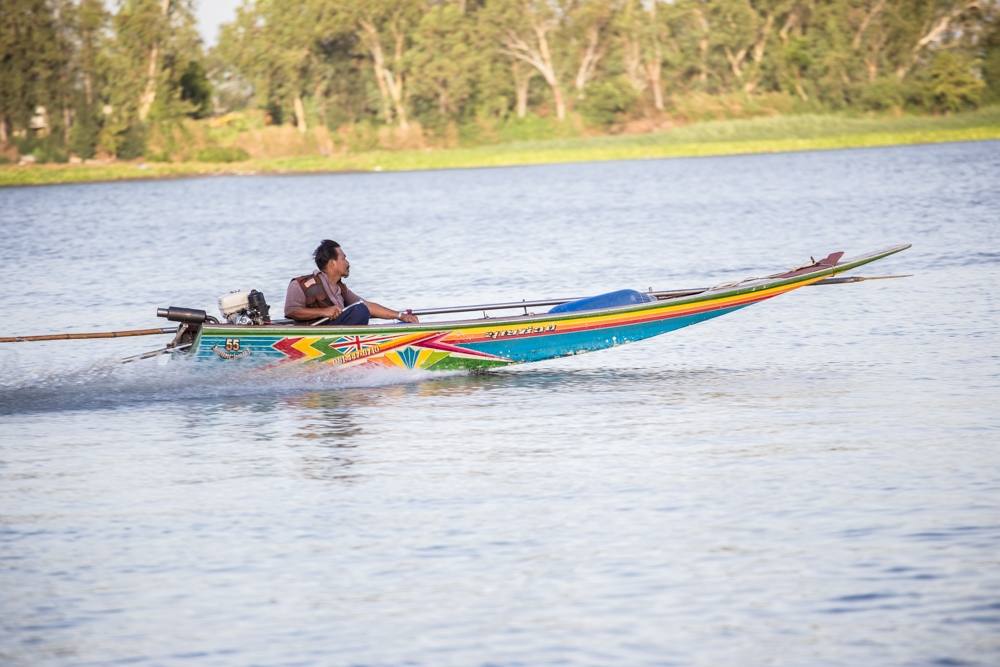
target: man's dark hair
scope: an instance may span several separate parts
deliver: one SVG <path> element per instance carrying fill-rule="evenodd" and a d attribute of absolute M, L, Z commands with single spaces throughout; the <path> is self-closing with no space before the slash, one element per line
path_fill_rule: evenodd
<path fill-rule="evenodd" d="M 322 272 L 329 261 L 337 258 L 337 249 L 341 247 L 340 244 L 332 240 L 327 239 L 322 241 L 313 254 L 317 266 Z"/>

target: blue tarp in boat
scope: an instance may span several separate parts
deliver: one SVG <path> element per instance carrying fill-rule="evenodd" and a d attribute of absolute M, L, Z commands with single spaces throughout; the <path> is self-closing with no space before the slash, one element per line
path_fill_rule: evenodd
<path fill-rule="evenodd" d="M 571 312 L 604 309 L 651 302 L 656 300 L 654 296 L 631 289 L 624 289 L 616 291 L 576 300 L 558 305 L 547 311 L 551 313 Z"/>

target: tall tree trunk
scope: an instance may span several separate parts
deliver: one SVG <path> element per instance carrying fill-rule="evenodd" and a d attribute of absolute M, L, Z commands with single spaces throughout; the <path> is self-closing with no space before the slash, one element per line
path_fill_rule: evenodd
<path fill-rule="evenodd" d="M 525 71 L 519 60 L 512 62 L 512 72 L 515 86 L 516 108 L 516 116 L 522 119 L 526 117 L 527 112 L 529 88 L 532 75 L 531 71 Z"/>
<path fill-rule="evenodd" d="M 793 32 L 799 34 L 800 22 L 799 7 L 797 6 L 791 10 L 778 34 L 779 38 L 783 45 L 787 45 L 789 37 Z M 794 82 L 793 87 L 797 95 L 804 101 L 808 101 L 808 97 L 802 85 L 801 74 L 801 70 L 799 66 L 795 65 L 791 68 L 794 74 Z"/>
<path fill-rule="evenodd" d="M 362 41 L 367 47 L 372 57 L 375 75 L 382 101 L 383 115 L 387 123 L 391 123 L 393 110 L 401 130 L 409 128 L 405 103 L 404 76 L 400 73 L 394 74 L 387 63 L 378 31 L 374 24 L 367 20 L 362 20 L 360 24 L 362 31 Z M 395 30 L 395 41 L 394 62 L 398 68 L 402 65 L 402 52 L 405 36 L 402 32 Z"/>
<path fill-rule="evenodd" d="M 144 122 L 148 116 L 155 100 L 156 94 L 159 65 L 160 49 L 161 47 L 159 37 L 155 37 L 150 47 L 147 63 L 145 87 L 140 97 L 138 109 L 139 120 Z M 161 16 L 167 17 L 171 0 L 160 0 Z"/>
<path fill-rule="evenodd" d="M 386 84 L 390 94 L 397 119 L 400 128 L 404 130 L 409 129 L 407 114 L 405 106 L 404 91 L 404 81 L 402 75 L 397 77 L 389 70 L 387 69 L 382 73 L 386 80 Z"/>
<path fill-rule="evenodd" d="M 440 115 L 447 117 L 450 113 L 450 105 L 447 86 L 441 85 L 437 85 L 438 106 Z"/>
<path fill-rule="evenodd" d="M 795 83 L 794 85 L 796 92 L 803 101 L 808 102 L 809 98 L 802 84 L 801 75 L 800 71 L 796 70 L 795 75 Z"/>
<path fill-rule="evenodd" d="M 587 44 L 581 57 L 579 67 L 574 82 L 578 97 L 582 97 L 586 86 L 592 76 L 597 65 L 604 54 L 604 50 L 601 46 L 600 41 L 600 32 L 596 26 L 589 28 L 587 35 Z"/>
<path fill-rule="evenodd" d="M 324 87 L 324 82 L 320 80 L 315 83 L 313 94 L 313 98 L 316 102 L 320 119 L 320 125 L 326 124 L 327 102 Z"/>
<path fill-rule="evenodd" d="M 653 50 L 652 59 L 648 58 L 646 60 L 644 66 L 653 95 L 654 103 L 654 108 L 661 112 L 665 109 L 661 79 L 662 65 L 663 57 L 661 44 L 658 33 L 654 33 L 652 37 L 653 41 Z M 656 17 L 657 3 L 651 2 L 648 10 L 651 23 L 655 26 L 657 21 Z"/>
<path fill-rule="evenodd" d="M 389 125 L 393 120 L 389 92 L 383 74 L 385 67 L 384 56 L 377 30 L 373 24 L 364 20 L 360 22 L 362 43 L 367 47 L 372 57 L 373 70 L 380 96 L 383 120 Z"/>
<path fill-rule="evenodd" d="M 881 38 L 873 42 L 864 58 L 869 83 L 875 81 L 879 75 L 879 59 L 886 42 L 886 38 L 883 34 Z"/>
<path fill-rule="evenodd" d="M 644 43 L 642 34 L 634 26 L 623 34 L 623 58 L 626 76 L 636 91 L 642 95 L 647 88 L 651 89 L 654 107 L 658 111 L 663 111 L 665 107 L 661 80 L 663 51 L 659 36 L 655 33 L 650 33 L 652 55 Z M 642 23 L 656 24 L 656 2 L 643 11 L 649 15 Z"/>
<path fill-rule="evenodd" d="M 698 40 L 698 46 L 700 57 L 700 69 L 698 79 L 703 89 L 707 86 L 708 70 L 709 26 L 704 14 L 700 9 L 695 9 L 693 13 L 700 29 L 701 35 Z"/>
<path fill-rule="evenodd" d="M 150 49 L 146 74 L 146 83 L 143 91 L 140 97 L 138 109 L 139 121 L 145 121 L 155 100 L 157 83 L 156 76 L 158 67 L 159 45 L 155 43 Z"/>
<path fill-rule="evenodd" d="M 84 97 L 87 109 L 89 109 L 93 102 L 93 88 L 92 75 L 89 67 L 84 72 L 83 80 L 84 88 Z"/>
<path fill-rule="evenodd" d="M 871 56 L 865 58 L 865 63 L 868 81 L 870 82 L 874 82 L 878 75 L 878 63 L 875 57 Z"/>
<path fill-rule="evenodd" d="M 638 36 L 626 33 L 624 37 L 624 41 L 622 53 L 626 76 L 636 91 L 640 93 L 644 91 L 649 82 L 647 73 L 641 54 L 641 46 Z"/>
<path fill-rule="evenodd" d="M 303 101 L 300 94 L 295 93 L 293 105 L 296 125 L 299 132 L 304 134 L 308 131 Z"/>
<path fill-rule="evenodd" d="M 662 62 L 660 45 L 656 43 L 654 50 L 654 59 L 648 59 L 645 63 L 645 69 L 653 96 L 654 106 L 657 111 L 663 111 L 665 107 L 661 80 Z"/>
<path fill-rule="evenodd" d="M 566 114 L 566 107 L 561 86 L 557 83 L 549 82 L 550 88 L 552 89 L 554 101 L 556 109 L 556 117 L 560 122 L 565 120 Z"/>
<path fill-rule="evenodd" d="M 386 70 L 386 76 L 393 101 L 400 128 L 404 130 L 409 129 L 406 106 L 405 79 L 403 64 L 405 40 L 406 36 L 395 20 L 392 25 L 394 39 L 394 53 L 393 64 L 396 72 Z"/>
<path fill-rule="evenodd" d="M 852 40 L 852 47 L 857 51 L 860 47 L 865 33 L 871 23 L 883 10 L 887 0 L 878 0 L 872 8 L 864 17 Z"/>
<path fill-rule="evenodd" d="M 748 49 L 744 48 L 734 53 L 727 45 L 724 50 L 727 61 L 733 74 L 739 81 L 743 81 L 743 75 L 742 68 Z"/>
<path fill-rule="evenodd" d="M 552 91 L 556 108 L 556 116 L 559 121 L 564 121 L 566 114 L 566 108 L 559 78 L 555 70 L 547 39 L 547 30 L 536 24 L 535 31 L 539 47 L 539 53 L 545 66 L 544 70 L 541 72 Z"/>
<path fill-rule="evenodd" d="M 754 44 L 752 45 L 750 53 L 753 66 L 749 76 L 743 88 L 747 94 L 751 94 L 756 88 L 758 84 L 764 57 L 769 39 L 774 26 L 775 14 L 772 12 L 767 15 L 765 22 Z"/>
<path fill-rule="evenodd" d="M 787 44 L 789 34 L 798 27 L 800 19 L 798 11 L 798 7 L 795 7 L 789 14 L 783 26 L 779 31 L 779 37 L 783 44 Z"/>
<path fill-rule="evenodd" d="M 380 96 L 380 103 L 383 119 L 388 124 L 392 123 L 393 119 L 389 93 L 382 74 L 382 69 L 378 64 L 373 62 L 373 68 L 376 81 Z"/>
<path fill-rule="evenodd" d="M 549 27 L 542 23 L 536 23 L 533 28 L 535 38 L 534 44 L 530 44 L 514 31 L 507 31 L 503 37 L 503 51 L 511 57 L 532 66 L 544 79 L 552 91 L 558 120 L 563 121 L 566 116 L 566 107 L 562 89 L 559 78 L 554 66 L 546 35 Z"/>

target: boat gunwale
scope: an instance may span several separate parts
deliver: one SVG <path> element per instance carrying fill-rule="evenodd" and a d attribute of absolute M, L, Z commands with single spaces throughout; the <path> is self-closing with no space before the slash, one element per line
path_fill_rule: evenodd
<path fill-rule="evenodd" d="M 785 287 L 810 282 L 851 270 L 910 248 L 912 244 L 900 244 L 843 261 L 833 266 L 788 278 L 749 278 L 733 283 L 726 283 L 692 294 L 648 302 L 600 309 L 555 313 L 547 313 L 455 320 L 444 320 L 432 322 L 345 326 L 331 325 L 275 324 L 268 325 L 205 324 L 199 329 L 198 340 L 204 335 L 227 335 L 254 336 L 277 335 L 281 336 L 351 334 L 404 333 L 443 330 L 461 330 L 532 323 L 555 322 L 584 318 L 652 310 L 739 296 L 769 289 Z"/>

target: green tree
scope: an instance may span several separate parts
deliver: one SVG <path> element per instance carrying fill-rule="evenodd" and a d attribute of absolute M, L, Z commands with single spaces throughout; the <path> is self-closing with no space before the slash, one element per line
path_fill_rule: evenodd
<path fill-rule="evenodd" d="M 755 86 L 755 82 L 746 82 L 748 66 L 752 52 L 758 45 L 759 39 L 761 48 L 765 44 L 771 25 L 761 26 L 760 18 L 747 0 L 717 0 L 708 4 L 706 12 L 711 30 L 709 41 L 712 53 L 718 59 L 720 55 L 726 65 L 721 67 L 717 66 L 724 87 L 730 90 L 745 86 L 751 91 Z"/>
<path fill-rule="evenodd" d="M 0 144 L 6 144 L 14 135 L 29 132 L 32 118 L 44 120 L 48 129 L 55 130 L 64 128 L 63 118 L 68 102 L 65 86 L 69 55 L 69 49 L 58 11 L 65 8 L 61 3 L 44 0 L 5 0 L 3 9 L 0 13 Z M 36 114 L 41 106 L 45 113 Z"/>
<path fill-rule="evenodd" d="M 535 70 L 544 80 L 551 92 L 557 119 L 561 121 L 565 119 L 567 110 L 561 64 L 557 57 L 554 43 L 566 14 L 563 2 L 543 0 L 491 0 L 479 14 L 484 29 L 483 33 L 494 40 L 499 52 L 513 61 L 522 63 Z M 523 77 L 521 85 L 527 86 Z"/>
<path fill-rule="evenodd" d="M 780 27 L 777 32 L 778 42 L 769 52 L 770 56 L 767 63 L 770 72 L 772 89 L 797 95 L 802 101 L 810 101 L 810 95 L 806 89 L 810 70 L 814 63 L 815 53 L 811 47 L 811 36 L 808 32 L 810 19 L 813 11 L 813 3 L 809 0 L 800 0 L 792 3 L 780 22 Z"/>
<path fill-rule="evenodd" d="M 363 48 L 369 58 L 381 102 L 382 116 L 386 123 L 396 122 L 402 130 L 409 127 L 409 81 L 411 60 L 408 56 L 408 51 L 412 44 L 413 35 L 427 6 L 425 0 L 370 0 L 360 3 L 344 0 L 339 13 L 347 23 L 353 27 Z"/>
<path fill-rule="evenodd" d="M 288 4 L 274 0 L 259 0 L 239 6 L 235 21 L 222 26 L 218 43 L 212 55 L 214 73 L 220 90 L 235 91 L 235 96 L 248 95 L 258 107 L 268 109 L 273 121 L 279 123 L 285 117 L 292 118 L 300 131 L 308 130 L 307 106 L 315 108 L 324 118 L 329 96 L 357 98 L 360 78 L 359 69 L 354 62 L 357 44 L 347 3 L 334 0 L 309 0 L 298 4 L 295 12 L 288 12 Z"/>
<path fill-rule="evenodd" d="M 168 127 L 193 110 L 192 106 L 181 99 L 181 79 L 190 62 L 202 59 L 202 46 L 195 27 L 192 0 L 124 0 L 112 20 L 115 35 L 107 50 L 108 89 L 107 101 L 110 112 L 102 127 L 100 142 L 102 149 L 123 156 L 136 156 L 137 147 L 148 135 L 146 124 L 152 122 Z"/>
<path fill-rule="evenodd" d="M 977 38 L 985 24 L 981 19 L 981 0 L 901 0 L 895 4 L 894 23 L 896 34 L 893 43 L 895 50 L 893 57 L 897 79 L 905 79 L 919 64 L 926 63 L 927 54 L 944 45 L 962 46 Z"/>
<path fill-rule="evenodd" d="M 934 55 L 929 65 L 918 74 L 916 82 L 925 106 L 935 111 L 954 112 L 978 106 L 985 86 L 983 82 L 974 72 L 975 62 L 969 55 L 951 51 L 938 51 Z"/>
<path fill-rule="evenodd" d="M 991 25 L 982 42 L 982 74 L 984 82 L 984 90 L 983 95 L 984 101 L 992 103 L 1000 102 L 1000 16 L 993 16 Z"/>
<path fill-rule="evenodd" d="M 109 16 L 101 0 L 81 0 L 76 10 L 73 30 L 75 45 L 74 74 L 80 88 L 76 92 L 76 102 L 73 116 L 74 120 L 70 140 L 70 150 L 79 157 L 90 158 L 96 154 L 103 118 L 102 110 L 107 86 L 106 73 L 106 51 L 109 37 L 107 33 L 109 22 Z"/>
<path fill-rule="evenodd" d="M 573 84 L 578 100 L 583 98 L 588 85 L 595 78 L 611 44 L 618 10 L 617 3 L 612 3 L 605 0 L 579 0 L 567 6 L 565 21 L 565 52 L 571 71 L 575 71 Z"/>
<path fill-rule="evenodd" d="M 128 106 L 134 109 L 139 122 L 145 122 L 160 89 L 160 81 L 163 67 L 164 49 L 168 36 L 171 14 L 181 5 L 170 0 L 125 0 L 115 17 L 116 43 L 120 55 L 124 60 L 120 65 L 120 71 L 127 75 L 127 79 L 120 82 L 124 93 L 130 97 Z"/>
<path fill-rule="evenodd" d="M 286 4 L 272 0 L 257 3 L 258 19 L 263 22 L 261 34 L 265 39 L 265 43 L 255 45 L 255 49 L 265 49 L 267 54 L 270 95 L 283 103 L 290 103 L 296 126 L 300 132 L 306 132 L 308 128 L 304 100 L 308 92 L 314 59 L 311 47 L 316 26 L 315 3 L 304 3 L 299 7 L 299 11 L 289 12 Z"/>
<path fill-rule="evenodd" d="M 457 4 L 443 4 L 431 8 L 424 14 L 415 28 L 408 69 L 413 73 L 410 80 L 413 95 L 433 99 L 439 116 L 443 118 L 455 118 L 460 115 L 474 92 L 473 76 L 477 73 L 481 52 L 475 48 L 474 24 Z"/>
<path fill-rule="evenodd" d="M 271 79 L 272 69 L 269 65 L 268 58 L 266 22 L 258 17 L 259 7 L 251 3 L 244 3 L 236 9 L 235 20 L 221 25 L 217 43 L 210 55 L 212 74 L 216 89 L 232 94 L 232 100 L 227 100 L 224 106 L 229 106 L 244 97 L 261 107 L 266 107 L 271 98 Z"/>
<path fill-rule="evenodd" d="M 633 86 L 623 78 L 612 78 L 600 81 L 592 86 L 586 97 L 581 101 L 579 109 L 585 119 L 590 123 L 599 127 L 606 128 L 611 126 L 630 110 L 635 101 L 637 93 Z"/>
<path fill-rule="evenodd" d="M 638 94 L 643 95 L 648 89 L 654 109 L 661 112 L 665 109 L 663 77 L 664 63 L 669 62 L 675 65 L 679 63 L 681 51 L 674 29 L 677 7 L 673 4 L 668 4 L 657 1 L 645 3 L 640 0 L 623 0 L 615 21 L 614 32 L 619 44 L 620 56 L 624 75 Z"/>
<path fill-rule="evenodd" d="M 179 80 L 180 90 L 180 99 L 191 104 L 194 109 L 188 114 L 194 118 L 203 118 L 209 115 L 211 110 L 212 87 L 206 75 L 204 67 L 200 61 L 192 60 L 188 64 Z"/>
<path fill-rule="evenodd" d="M 822 101 L 833 108 L 841 108 L 851 103 L 854 86 L 854 73 L 860 69 L 850 48 L 852 37 L 844 12 L 849 8 L 847 2 L 840 1 L 827 4 L 819 4 L 813 12 L 805 37 L 807 55 L 800 60 L 809 64 L 805 74 L 811 86 Z"/>

